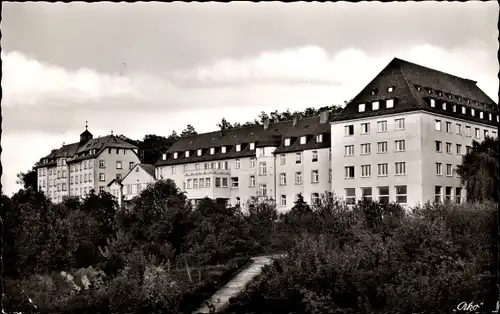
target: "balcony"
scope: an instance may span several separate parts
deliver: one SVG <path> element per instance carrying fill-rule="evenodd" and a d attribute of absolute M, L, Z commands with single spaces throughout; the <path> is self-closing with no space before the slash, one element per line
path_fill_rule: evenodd
<path fill-rule="evenodd" d="M 220 169 L 200 169 L 198 170 L 188 170 L 184 172 L 185 176 L 189 176 L 208 175 L 228 175 L 228 177 L 231 173 L 230 170 Z"/>

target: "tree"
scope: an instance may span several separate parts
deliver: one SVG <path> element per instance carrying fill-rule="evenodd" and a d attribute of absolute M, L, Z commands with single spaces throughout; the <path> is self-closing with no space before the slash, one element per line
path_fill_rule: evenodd
<path fill-rule="evenodd" d="M 22 185 L 24 189 L 33 188 L 34 190 L 38 190 L 38 183 L 37 168 L 35 168 L 39 165 L 38 161 L 32 168 L 32 169 L 26 172 L 21 172 L 17 174 L 17 178 L 16 183 Z"/>
<path fill-rule="evenodd" d="M 192 125 L 188 124 L 185 129 L 181 132 L 180 137 L 183 137 L 191 135 L 197 134 L 194 127 Z"/>
<path fill-rule="evenodd" d="M 498 148 L 499 142 L 498 138 L 494 139 L 488 137 L 482 142 L 473 141 L 471 151 L 463 157 L 462 164 L 458 166 L 457 172 L 460 176 L 465 184 L 467 192 L 467 197 L 468 201 L 479 201 L 492 200 L 498 202 L 499 199 L 497 189 L 499 183 L 498 174 Z"/>
<path fill-rule="evenodd" d="M 222 118 L 221 122 L 217 124 L 217 127 L 219 127 L 221 131 L 222 131 L 234 128 L 233 127 L 233 125 L 224 118 Z"/>
<path fill-rule="evenodd" d="M 156 163 L 163 153 L 164 153 L 180 138 L 174 130 L 172 134 L 167 137 L 151 134 L 145 135 L 143 139 L 139 144 L 139 150 L 142 156 L 143 162 L 147 164 L 152 164 Z"/>

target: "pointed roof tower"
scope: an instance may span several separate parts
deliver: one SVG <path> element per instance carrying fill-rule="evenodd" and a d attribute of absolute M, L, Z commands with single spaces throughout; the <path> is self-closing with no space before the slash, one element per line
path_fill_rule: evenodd
<path fill-rule="evenodd" d="M 89 140 L 93 139 L 93 135 L 88 130 L 88 121 L 86 121 L 85 127 L 85 131 L 80 134 L 80 145 L 82 145 L 89 141 Z"/>

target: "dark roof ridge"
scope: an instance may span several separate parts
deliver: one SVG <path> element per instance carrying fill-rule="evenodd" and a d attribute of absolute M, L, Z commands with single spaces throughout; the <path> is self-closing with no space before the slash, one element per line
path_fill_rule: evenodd
<path fill-rule="evenodd" d="M 439 72 L 441 74 L 454 77 L 468 82 L 472 82 L 473 84 L 477 84 L 477 81 L 467 78 L 462 77 L 449 73 L 438 70 L 434 68 L 429 67 L 418 64 L 396 57 L 392 61 L 407 63 L 411 65 L 427 69 L 435 72 Z"/>

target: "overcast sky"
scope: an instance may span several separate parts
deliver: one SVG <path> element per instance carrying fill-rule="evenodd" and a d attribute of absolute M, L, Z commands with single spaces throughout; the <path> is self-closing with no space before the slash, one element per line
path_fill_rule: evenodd
<path fill-rule="evenodd" d="M 327 3 L 150 3 L 3 3 L 2 38 L 3 88 L 2 111 L 3 116 L 2 153 L 4 194 L 10 195 L 21 187 L 15 184 L 16 173 L 30 169 L 37 160 L 63 144 L 77 141 L 87 119 L 93 136 L 115 133 L 138 139 L 147 134 L 169 135 L 174 129 L 178 132 L 191 123 L 199 133 L 214 130 L 222 117 L 234 122 L 243 122 L 254 119 L 262 110 L 299 110 L 309 106 L 340 104 L 354 96 L 394 57 L 400 58 L 478 81 L 478 85 L 494 100 L 498 101 L 498 33 L 497 29 L 498 2 L 462 2 Z"/>

